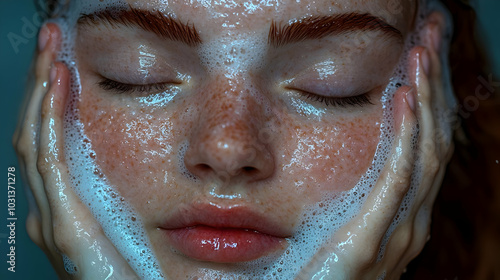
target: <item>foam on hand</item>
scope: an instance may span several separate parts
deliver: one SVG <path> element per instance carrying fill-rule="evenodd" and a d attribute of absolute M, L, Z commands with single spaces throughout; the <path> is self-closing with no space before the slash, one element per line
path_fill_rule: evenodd
<path fill-rule="evenodd" d="M 65 152 L 73 188 L 83 203 L 87 205 L 94 217 L 98 221 L 106 235 L 135 272 L 142 279 L 163 279 L 163 274 L 155 257 L 143 226 L 141 218 L 115 189 L 107 183 L 106 179 L 95 162 L 92 158 L 95 154 L 89 139 L 84 135 L 83 126 L 79 119 L 77 107 L 81 90 L 79 75 L 74 53 L 74 45 L 76 33 L 75 26 L 79 16 L 86 13 L 91 13 L 109 7 L 119 8 L 117 1 L 72 1 L 61 9 L 62 15 L 54 21 L 61 28 L 63 41 L 57 58 L 66 64 L 71 74 L 71 82 L 69 103 L 66 108 L 64 129 L 65 137 Z M 63 260 L 68 273 L 75 273 L 79 263 L 75 263 L 66 255 Z M 109 267 L 105 270 L 118 273 L 117 268 Z M 129 6 L 125 2 L 121 2 L 125 8 Z M 101 262 L 109 266 L 107 262 Z"/>

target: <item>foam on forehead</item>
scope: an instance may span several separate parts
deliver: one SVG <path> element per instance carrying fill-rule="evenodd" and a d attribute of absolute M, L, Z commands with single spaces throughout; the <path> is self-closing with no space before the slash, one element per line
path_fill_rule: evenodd
<path fill-rule="evenodd" d="M 78 103 L 81 87 L 73 47 L 75 39 L 75 25 L 79 16 L 110 7 L 127 8 L 128 4 L 124 1 L 103 0 L 71 1 L 64 13 L 57 21 L 63 32 L 63 44 L 58 58 L 67 64 L 72 74 L 71 101 L 67 108 L 65 126 L 66 156 L 75 190 L 83 202 L 88 206 L 108 237 L 138 275 L 143 279 L 165 279 L 149 242 L 140 217 L 134 210 L 106 179 L 93 159 L 92 142 L 84 135 L 83 126 L 79 120 Z M 411 48 L 421 40 L 415 35 L 409 37 L 406 43 L 405 52 L 394 74 L 383 95 L 384 120 L 381 126 L 381 137 L 371 166 L 353 189 L 340 194 L 336 194 L 308 207 L 303 214 L 303 222 L 293 237 L 288 240 L 290 245 L 282 255 L 264 258 L 248 263 L 240 269 L 222 273 L 216 270 L 200 269 L 200 274 L 208 279 L 241 277 L 245 279 L 293 279 L 309 262 L 320 248 L 330 241 L 337 230 L 357 215 L 380 174 L 387 159 L 394 137 L 392 101 L 396 89 L 401 85 L 410 84 L 406 75 L 407 69 L 406 59 Z M 249 68 L 257 68 L 267 43 L 263 37 L 241 34 L 236 37 L 229 37 L 209 42 L 201 48 L 199 54 L 206 68 L 214 71 L 239 72 Z M 394 229 L 404 217 L 418 189 L 417 183 L 421 175 L 417 170 L 413 178 L 413 184 L 401 207 L 399 218 L 395 220 L 386 235 L 386 242 Z M 423 16 L 427 15 L 429 6 L 421 4 L 417 31 L 421 28 Z M 331 255 L 341 267 L 352 260 L 339 258 L 335 250 Z M 448 98 L 451 107 L 454 101 L 453 93 L 449 89 Z M 66 256 L 65 263 L 72 263 Z M 334 247 L 340 244 L 329 244 Z M 384 245 L 380 254 L 382 257 Z"/>

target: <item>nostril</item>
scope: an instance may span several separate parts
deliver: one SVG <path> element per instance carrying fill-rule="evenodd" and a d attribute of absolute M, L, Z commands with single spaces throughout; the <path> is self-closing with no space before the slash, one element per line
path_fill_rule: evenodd
<path fill-rule="evenodd" d="M 204 171 L 210 171 L 211 169 L 211 167 L 207 164 L 198 164 L 197 166 L 199 170 L 206 172 Z"/>
<path fill-rule="evenodd" d="M 250 166 L 246 166 L 242 168 L 243 171 L 247 173 L 254 173 L 258 170 L 255 168 Z"/>

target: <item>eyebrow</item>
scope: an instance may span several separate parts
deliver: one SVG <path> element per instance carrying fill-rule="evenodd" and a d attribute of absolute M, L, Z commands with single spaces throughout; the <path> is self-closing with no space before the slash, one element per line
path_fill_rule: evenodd
<path fill-rule="evenodd" d="M 128 9 L 119 10 L 113 9 L 105 9 L 92 14 L 84 14 L 79 17 L 78 22 L 79 25 L 98 25 L 102 23 L 108 24 L 112 27 L 117 27 L 118 25 L 122 25 L 130 27 L 138 27 L 142 29 L 153 33 L 161 37 L 172 40 L 182 42 L 190 46 L 196 46 L 202 43 L 202 41 L 198 33 L 193 25 L 186 24 L 168 15 L 164 15 L 159 11 L 146 11 L 131 7 Z"/>
<path fill-rule="evenodd" d="M 276 47 L 291 43 L 314 39 L 320 39 L 325 37 L 359 31 L 378 31 L 390 37 L 394 37 L 402 42 L 404 37 L 400 31 L 383 20 L 370 14 L 366 13 L 362 14 L 358 13 L 348 13 L 328 16 L 319 16 L 303 19 L 293 23 L 284 25 L 273 21 L 270 28 L 268 39 L 269 44 Z"/>

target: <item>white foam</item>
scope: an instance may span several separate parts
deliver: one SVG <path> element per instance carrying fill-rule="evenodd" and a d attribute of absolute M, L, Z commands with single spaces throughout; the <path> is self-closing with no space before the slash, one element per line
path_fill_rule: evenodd
<path fill-rule="evenodd" d="M 422 39 L 417 32 L 424 28 L 424 20 L 428 15 L 434 11 L 440 11 L 445 17 L 447 29 L 444 31 L 440 57 L 442 67 L 444 91 L 448 108 L 442 108 L 440 103 L 434 102 L 434 112 L 444 112 L 453 113 L 457 103 L 451 85 L 448 62 L 448 55 L 450 39 L 453 27 L 451 16 L 447 10 L 440 1 L 432 0 L 425 0 L 420 2 L 416 25 L 415 32 L 409 36 L 407 44 L 409 49 L 422 43 Z M 382 241 L 377 259 L 378 262 L 383 258 L 386 246 L 392 234 L 399 224 L 407 219 L 409 212 L 413 205 L 413 202 L 418 191 L 422 179 L 424 163 L 421 157 L 422 153 L 417 153 L 417 157 L 414 164 L 414 169 L 411 178 L 410 188 L 404 197 L 400 207 L 385 235 Z M 445 118 L 438 118 L 439 122 L 435 130 L 444 132 L 442 141 L 445 141 L 447 145 L 451 142 L 453 131 L 450 123 L 445 121 Z M 416 151 L 418 144 L 418 130 L 412 140 L 413 150 Z"/>
<path fill-rule="evenodd" d="M 118 7 L 120 2 L 108 0 L 104 1 L 96 0 L 94 1 L 71 1 L 69 5 L 59 9 L 64 13 L 54 21 L 61 28 L 63 41 L 58 56 L 58 60 L 66 64 L 71 74 L 70 102 L 66 110 L 64 132 L 65 130 L 66 156 L 75 192 L 84 204 L 88 206 L 94 217 L 102 227 L 106 235 L 135 272 L 143 279 L 163 279 L 163 275 L 151 247 L 140 217 L 117 191 L 107 183 L 106 179 L 90 155 L 94 153 L 89 140 L 83 133 L 83 126 L 80 122 L 77 106 L 80 99 L 81 85 L 74 53 L 74 45 L 76 34 L 75 26 L 79 16 L 86 13 L 91 13 L 107 7 Z M 66 255 L 64 261 L 66 270 L 70 273 L 74 273 L 77 265 L 73 263 Z M 127 7 L 126 2 L 122 1 L 122 6 Z"/>
<path fill-rule="evenodd" d="M 78 267 L 73 263 L 69 257 L 63 254 L 62 257 L 63 257 L 63 261 L 64 267 L 67 273 L 71 275 L 75 275 L 77 273 L 78 269 Z"/>
<path fill-rule="evenodd" d="M 67 109 L 65 119 L 66 155 L 76 193 L 89 208 L 107 236 L 138 275 L 143 279 L 165 279 L 151 247 L 139 215 L 108 182 L 90 155 L 94 153 L 89 139 L 83 133 L 83 126 L 80 122 L 77 107 L 81 89 L 77 66 L 75 62 L 73 44 L 75 37 L 74 27 L 80 14 L 93 12 L 108 7 L 127 6 L 126 1 L 95 0 L 91 1 L 71 1 L 60 19 L 56 21 L 62 29 L 64 41 L 58 58 L 67 64 L 72 75 L 70 104 Z M 328 242 L 337 230 L 357 215 L 385 165 L 394 139 L 393 96 L 399 86 L 411 84 L 406 75 L 407 63 L 406 58 L 410 50 L 420 39 L 416 35 L 409 38 L 400 62 L 384 93 L 382 100 L 384 112 L 380 140 L 371 166 L 352 190 L 336 194 L 306 208 L 301 225 L 293 238 L 287 239 L 290 245 L 282 255 L 263 258 L 249 263 L 242 268 L 228 273 L 207 269 L 199 270 L 210 279 L 231 279 L 239 277 L 249 279 L 293 279 L 301 269 L 305 267 L 320 248 Z M 209 42 L 200 49 L 200 57 L 209 73 L 227 72 L 234 74 L 249 68 L 256 69 L 263 66 L 258 64 L 267 43 L 263 38 L 249 34 L 248 36 L 232 37 L 217 41 Z M 385 245 L 396 226 L 405 219 L 418 188 L 421 176 L 420 163 L 412 178 L 412 185 L 402 204 L 398 213 L 387 233 L 380 251 L 379 258 L 383 256 Z M 73 273 L 77 264 L 73 264 L 65 255 L 64 262 L 68 272 Z M 450 86 L 448 98 L 451 107 L 454 103 L 453 94 Z M 179 153 L 182 158 L 187 148 L 184 144 Z M 189 175 L 188 169 L 178 167 L 189 177 L 196 178 Z M 337 257 L 332 251 L 332 257 Z"/>

